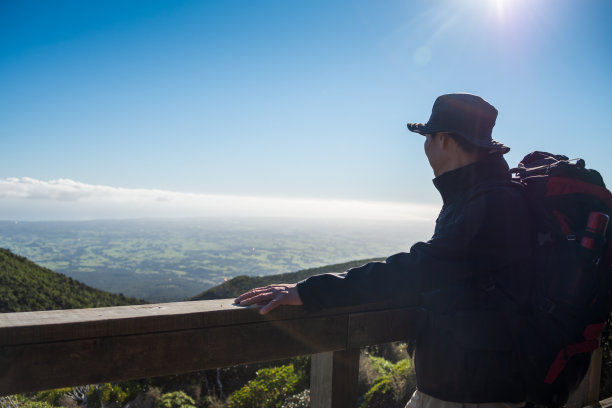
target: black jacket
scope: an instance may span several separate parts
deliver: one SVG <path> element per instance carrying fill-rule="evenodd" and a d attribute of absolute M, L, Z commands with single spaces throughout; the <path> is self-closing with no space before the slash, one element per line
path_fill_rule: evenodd
<path fill-rule="evenodd" d="M 418 390 L 442 400 L 469 403 L 498 402 L 519 402 L 524 400 L 524 393 L 510 341 L 510 334 L 505 327 L 499 311 L 502 307 L 496 299 L 501 292 L 519 304 L 526 302 L 529 276 L 526 260 L 530 252 L 530 223 L 526 203 L 519 188 L 511 182 L 507 164 L 501 156 L 494 157 L 445 173 L 433 180 L 443 199 L 443 206 L 437 220 L 434 235 L 429 241 L 414 244 L 408 253 L 398 253 L 381 262 L 370 263 L 341 274 L 325 274 L 312 277 L 298 284 L 298 291 L 306 308 L 313 309 L 360 304 L 388 300 L 421 299 L 428 321 L 415 335 L 416 344 L 415 359 Z"/>

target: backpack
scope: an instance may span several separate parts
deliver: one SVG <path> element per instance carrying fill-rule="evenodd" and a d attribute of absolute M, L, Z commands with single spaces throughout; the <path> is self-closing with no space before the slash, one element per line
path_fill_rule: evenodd
<path fill-rule="evenodd" d="M 524 191 L 533 221 L 532 285 L 527 309 L 508 317 L 513 333 L 517 357 L 520 361 L 528 402 L 549 406 L 562 406 L 584 377 L 589 367 L 592 352 L 599 347 L 602 330 L 612 311 L 612 228 L 606 228 L 612 212 L 612 194 L 607 190 L 600 174 L 594 170 L 586 169 L 583 159 L 570 160 L 565 156 L 536 151 L 524 157 L 517 167 L 509 171 L 514 174 L 513 179 Z"/>

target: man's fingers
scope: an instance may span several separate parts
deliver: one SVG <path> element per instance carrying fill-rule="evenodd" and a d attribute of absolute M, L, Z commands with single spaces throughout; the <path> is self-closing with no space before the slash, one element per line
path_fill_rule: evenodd
<path fill-rule="evenodd" d="M 268 286 L 256 288 L 250 290 L 244 293 L 235 299 L 234 302 L 238 304 L 245 300 L 265 294 L 271 295 L 275 292 L 273 291 L 278 288 L 278 285 L 268 285 Z"/>
<path fill-rule="evenodd" d="M 258 296 L 262 291 L 266 289 L 265 287 L 263 288 L 255 288 L 248 291 L 242 294 L 233 301 L 237 304 L 238 304 L 242 301 L 249 299 L 255 296 Z"/>
<path fill-rule="evenodd" d="M 234 301 L 234 303 L 239 304 L 242 300 L 247 299 L 253 296 L 255 289 L 252 289 L 244 293 L 237 297 Z"/>
<path fill-rule="evenodd" d="M 281 304 L 278 298 L 274 298 L 259 310 L 260 314 L 264 315 L 271 311 L 277 307 Z"/>
<path fill-rule="evenodd" d="M 240 300 L 235 303 L 242 305 L 248 305 L 267 302 L 269 300 L 274 298 L 275 294 L 272 292 L 263 292 L 259 293 L 254 293 L 249 296 L 246 296 Z"/>

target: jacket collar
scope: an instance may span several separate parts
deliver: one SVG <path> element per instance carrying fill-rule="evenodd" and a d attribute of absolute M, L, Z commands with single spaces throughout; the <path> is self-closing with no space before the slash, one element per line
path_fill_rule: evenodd
<path fill-rule="evenodd" d="M 510 180 L 509 167 L 504 158 L 500 154 L 495 156 L 449 171 L 433 179 L 433 183 L 440 193 L 445 205 L 457 199 L 465 192 L 478 185 L 494 180 Z"/>

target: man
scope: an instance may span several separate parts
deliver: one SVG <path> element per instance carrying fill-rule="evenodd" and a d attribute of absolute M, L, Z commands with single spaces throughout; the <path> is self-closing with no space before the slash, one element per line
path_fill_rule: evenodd
<path fill-rule="evenodd" d="M 529 275 L 526 260 L 530 252 L 530 226 L 527 207 L 520 190 L 511 182 L 507 164 L 503 156 L 510 148 L 492 139 L 492 132 L 497 116 L 497 110 L 482 98 L 471 94 L 450 94 L 437 97 L 428 122 L 424 124 L 408 123 L 408 130 L 425 136 L 425 153 L 435 175 L 434 184 L 441 194 L 444 204 L 437 220 L 434 235 L 429 241 L 416 243 L 408 253 L 398 253 L 381 262 L 374 262 L 341 274 L 325 274 L 312 277 L 296 284 L 282 284 L 253 289 L 238 297 L 235 302 L 241 305 L 264 304 L 260 313 L 267 313 L 279 305 L 304 305 L 308 310 L 390 300 L 421 298 L 424 322 L 414 336 L 416 347 L 414 356 L 417 379 L 417 390 L 407 405 L 412 408 L 457 407 L 469 404 L 483 404 L 487 407 L 505 406 L 518 407 L 524 405 L 525 397 L 517 360 L 513 355 L 511 336 L 502 317 L 508 300 L 519 307 L 526 302 Z"/>

